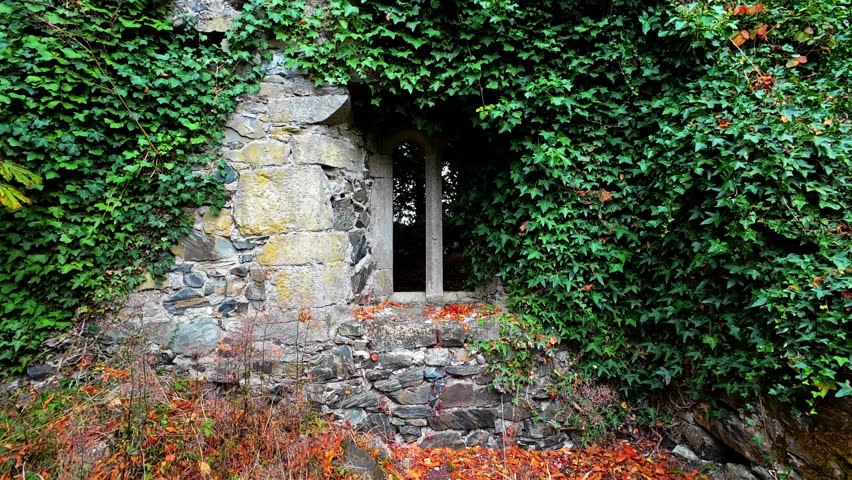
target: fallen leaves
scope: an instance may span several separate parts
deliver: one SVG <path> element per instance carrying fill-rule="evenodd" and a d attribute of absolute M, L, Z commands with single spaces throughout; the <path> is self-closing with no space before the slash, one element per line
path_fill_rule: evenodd
<path fill-rule="evenodd" d="M 370 320 L 374 318 L 376 314 L 387 308 L 405 308 L 405 306 L 388 300 L 372 307 L 356 308 L 353 312 L 354 317 L 359 320 Z"/>
<path fill-rule="evenodd" d="M 457 450 L 442 448 L 425 450 L 413 445 L 397 445 L 392 448 L 393 460 L 386 469 L 399 480 L 486 480 L 509 478 L 520 480 L 544 479 L 559 480 L 604 480 L 651 479 L 658 480 L 681 479 L 689 480 L 698 478 L 698 472 L 684 473 L 676 469 L 672 458 L 669 454 L 656 451 L 656 443 L 646 440 L 633 443 L 616 443 L 605 446 L 591 447 L 583 450 L 563 449 L 552 451 L 524 450 L 516 446 L 508 446 L 503 449 L 490 449 L 479 447 Z M 397 465 L 407 465 L 398 469 Z"/>

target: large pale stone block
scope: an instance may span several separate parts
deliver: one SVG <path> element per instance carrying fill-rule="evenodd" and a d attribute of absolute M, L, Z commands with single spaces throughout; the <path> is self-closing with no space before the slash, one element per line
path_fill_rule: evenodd
<path fill-rule="evenodd" d="M 282 165 L 286 163 L 290 153 L 289 146 L 284 143 L 277 141 L 256 141 L 248 144 L 240 150 L 229 154 L 229 158 L 236 163 L 243 163 L 256 166 L 261 166 Z"/>
<path fill-rule="evenodd" d="M 269 99 L 269 121 L 277 123 L 318 124 L 332 125 L 347 122 L 351 115 L 351 107 L 348 95 L 323 95 L 319 96 L 273 98 Z"/>
<path fill-rule="evenodd" d="M 312 133 L 293 136 L 293 153 L 295 164 L 316 164 L 356 171 L 363 170 L 364 165 L 363 154 L 359 148 L 346 139 Z"/>
<path fill-rule="evenodd" d="M 240 115 L 235 115 L 230 118 L 226 124 L 226 126 L 239 134 L 239 136 L 246 138 L 255 139 L 261 138 L 265 132 L 265 124 L 257 118 Z"/>
<path fill-rule="evenodd" d="M 289 168 L 267 168 L 245 172 L 240 176 L 234 211 L 234 218 L 242 234 L 246 236 L 268 235 L 298 231 L 316 231 L 329 229 L 332 225 L 332 211 L 329 198 L 326 193 L 328 181 L 322 169 L 317 166 L 302 166 Z"/>
<path fill-rule="evenodd" d="M 351 295 L 350 280 L 351 273 L 349 265 L 344 262 L 335 262 L 330 264 L 285 267 L 273 275 L 272 282 L 277 294 L 278 306 L 282 308 L 304 308 L 324 306 L 348 301 Z"/>
<path fill-rule="evenodd" d="M 334 233 L 300 234 L 294 234 L 279 236 L 270 239 L 261 249 L 257 255 L 257 262 L 262 265 L 302 265 L 312 263 L 327 263 L 344 261 L 348 241 L 347 234 L 340 232 Z"/>

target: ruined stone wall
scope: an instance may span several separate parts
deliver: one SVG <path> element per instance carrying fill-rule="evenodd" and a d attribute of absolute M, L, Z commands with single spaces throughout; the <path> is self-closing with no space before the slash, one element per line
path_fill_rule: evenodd
<path fill-rule="evenodd" d="M 308 397 L 338 418 L 364 430 L 379 434 L 391 441 L 417 442 L 425 448 L 478 446 L 499 447 L 507 440 L 525 447 L 540 448 L 556 448 L 573 445 L 568 431 L 554 428 L 564 410 L 549 394 L 550 388 L 532 389 L 521 397 L 503 394 L 494 385 L 484 357 L 473 352 L 478 341 L 499 339 L 500 331 L 496 318 L 471 316 L 460 320 L 432 319 L 419 308 L 385 309 L 369 319 L 355 318 L 339 325 L 335 337 L 336 346 L 325 353 L 307 371 L 310 382 L 304 389 Z M 552 368 L 567 368 L 567 356 L 560 356 L 533 384 L 540 387 L 546 384 Z"/>
<path fill-rule="evenodd" d="M 303 77 L 292 75 L 272 62 L 257 94 L 245 97 L 225 127 L 222 153 L 227 161 L 225 172 L 219 176 L 226 190 L 226 203 L 222 211 L 198 210 L 193 231 L 172 249 L 175 264 L 164 282 L 152 279 L 132 294 L 120 316 L 120 326 L 112 335 L 123 336 L 134 330 L 145 335 L 162 356 L 190 370 L 204 372 L 222 342 L 235 342 L 234 335 L 257 336 L 269 364 L 285 365 L 296 359 L 295 344 L 300 341 L 300 356 L 310 352 L 313 344 L 331 341 L 334 327 L 350 312 L 351 302 L 371 296 L 374 267 L 371 243 L 369 198 L 373 181 L 366 169 L 368 152 L 363 135 L 351 128 L 351 107 L 347 90 L 337 87 L 317 88 Z M 264 332 L 255 331 L 254 325 L 263 322 Z"/>
<path fill-rule="evenodd" d="M 131 295 L 112 325 L 104 325 L 104 342 L 116 349 L 138 338 L 161 367 L 222 384 L 258 383 L 272 391 L 303 382 L 306 394 L 323 410 L 364 428 L 381 430 L 389 439 L 451 445 L 496 444 L 501 429 L 515 421 L 514 431 L 522 432 L 524 420 L 499 393 L 489 388 L 490 378 L 482 373 L 484 358 L 469 354 L 469 339 L 498 338 L 497 322 L 436 322 L 419 310 L 395 312 L 394 308 L 367 320 L 353 313 L 357 303 L 382 301 L 390 291 L 392 260 L 390 220 L 392 213 L 392 167 L 390 157 L 352 126 L 352 107 L 347 89 L 333 86 L 317 88 L 305 78 L 280 66 L 281 55 L 274 53 L 258 92 L 244 97 L 225 126 L 221 152 L 227 167 L 217 174 L 227 193 L 223 210 L 197 209 L 193 230 L 172 249 L 175 261 L 166 279 L 150 279 Z M 200 0 L 179 2 L 174 21 L 191 21 L 202 31 L 226 31 L 236 12 L 226 1 Z"/>

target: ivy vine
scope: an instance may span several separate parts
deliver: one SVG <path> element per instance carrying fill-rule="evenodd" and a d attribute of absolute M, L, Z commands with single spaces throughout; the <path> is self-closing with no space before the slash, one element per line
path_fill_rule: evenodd
<path fill-rule="evenodd" d="M 221 206 L 223 189 L 212 177 L 200 174 L 216 161 L 208 147 L 218 141 L 224 119 L 234 109 L 236 96 L 252 84 L 254 72 L 247 53 L 236 50 L 227 52 L 188 25 L 174 26 L 171 2 L 161 0 L 93 1 L 12 0 L 0 3 L 0 158 L 25 167 L 44 180 L 25 192 L 32 204 L 21 209 L 0 211 L 0 340 L 0 365 L 7 372 L 19 370 L 29 361 L 46 336 L 94 313 L 106 311 L 141 279 L 143 272 L 161 273 L 169 261 L 162 253 L 190 227 L 183 208 L 207 204 Z M 242 77 L 236 73 L 239 66 L 247 66 Z"/>
<path fill-rule="evenodd" d="M 556 333 L 577 352 L 584 374 L 619 382 L 628 393 L 678 385 L 695 394 L 708 391 L 749 396 L 763 391 L 808 405 L 817 397 L 852 395 L 852 340 L 848 335 L 852 310 L 852 263 L 850 77 L 850 7 L 843 1 L 792 0 L 781 4 L 744 5 L 729 1 L 649 2 L 635 0 L 514 2 L 505 0 L 453 1 L 410 0 L 394 2 L 333 0 L 322 3 L 257 0 L 245 4 L 244 31 L 262 31 L 285 46 L 293 67 L 307 69 L 319 82 L 340 83 L 355 80 L 371 87 L 373 103 L 401 111 L 440 130 L 437 108 L 449 101 L 462 106 L 473 125 L 510 142 L 516 160 L 469 195 L 467 203 L 481 206 L 467 216 L 478 275 L 497 274 L 509 284 L 513 309 Z"/>

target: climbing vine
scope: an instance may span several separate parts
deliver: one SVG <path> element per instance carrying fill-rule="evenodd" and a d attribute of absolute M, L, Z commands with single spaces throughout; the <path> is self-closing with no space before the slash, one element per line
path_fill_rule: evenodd
<path fill-rule="evenodd" d="M 205 147 L 216 141 L 225 118 L 234 107 L 235 97 L 249 85 L 254 71 L 241 50 L 226 51 L 188 25 L 175 27 L 169 2 L 160 0 L 90 1 L 13 0 L 0 3 L 0 157 L 4 181 L 9 165 L 20 165 L 36 175 L 16 180 L 31 184 L 25 195 L 32 204 L 14 210 L 0 210 L 0 312 L 0 365 L 7 371 L 22 368 L 49 333 L 68 327 L 73 320 L 104 309 L 139 282 L 144 271 L 161 272 L 167 263 L 161 253 L 189 228 L 183 208 L 205 204 L 222 205 L 222 190 L 215 178 L 196 173 L 214 164 Z M 242 80 L 235 72 L 239 65 L 247 66 Z"/>
<path fill-rule="evenodd" d="M 852 306 L 852 223 L 849 211 L 852 141 L 850 135 L 850 7 L 846 2 L 801 0 L 751 5 L 715 0 L 695 2 L 644 2 L 636 0 L 511 2 L 502 0 L 365 2 L 334 0 L 322 4 L 273 0 L 255 0 L 245 4 L 244 32 L 262 31 L 284 44 L 293 67 L 304 68 L 320 82 L 343 83 L 354 79 L 371 87 L 373 103 L 401 110 L 440 129 L 435 110 L 450 101 L 462 106 L 473 125 L 509 141 L 516 160 L 469 194 L 468 203 L 479 206 L 467 218 L 478 275 L 498 274 L 510 287 L 512 309 L 530 317 L 574 347 L 584 374 L 619 382 L 627 392 L 679 385 L 694 393 L 713 391 L 743 396 L 765 391 L 784 399 L 813 404 L 813 398 L 851 395 L 852 340 L 848 335 Z"/>
<path fill-rule="evenodd" d="M 97 309 L 105 309 L 138 281 L 143 270 L 162 271 L 167 261 L 159 255 L 188 228 L 183 208 L 223 201 L 215 178 L 197 174 L 216 160 L 208 153 L 237 95 L 253 85 L 257 47 L 281 46 L 292 67 L 306 69 L 318 82 L 367 84 L 379 109 L 401 111 L 415 123 L 441 130 L 437 112 L 451 104 L 489 137 L 509 145 L 514 161 L 481 180 L 465 201 L 480 206 L 466 218 L 476 275 L 498 274 L 510 288 L 512 308 L 574 348 L 584 374 L 620 382 L 626 392 L 680 385 L 695 393 L 708 390 L 745 395 L 764 392 L 805 403 L 816 397 L 851 395 L 852 231 L 849 204 L 852 142 L 850 134 L 850 8 L 844 0 L 743 4 L 731 1 L 647 2 L 636 0 L 538 2 L 405 0 L 393 2 L 248 0 L 228 37 L 228 50 L 187 26 L 175 26 L 168 2 L 157 0 L 70 2 L 14 0 L 0 6 L 0 160 L 20 165 L 44 180 L 25 191 L 31 205 L 0 213 L 1 364 L 21 368 L 47 334 Z"/>

